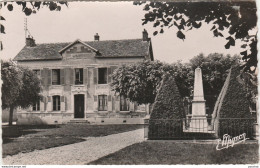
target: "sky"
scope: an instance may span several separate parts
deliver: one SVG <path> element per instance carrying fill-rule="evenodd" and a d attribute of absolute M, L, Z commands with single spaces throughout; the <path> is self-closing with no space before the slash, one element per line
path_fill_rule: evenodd
<path fill-rule="evenodd" d="M 73 42 L 77 39 L 84 41 L 94 41 L 94 34 L 98 33 L 100 36 L 100 40 L 136 39 L 138 38 L 142 38 L 142 32 L 144 28 L 147 30 L 152 41 L 154 56 L 155 59 L 165 62 L 171 63 L 181 60 L 184 62 L 188 62 L 193 57 L 201 53 L 207 55 L 211 53 L 235 54 L 239 54 L 241 50 L 239 43 L 229 49 L 225 49 L 226 40 L 223 38 L 215 38 L 210 30 L 212 26 L 204 23 L 200 29 L 194 29 L 185 33 L 186 37 L 184 41 L 176 37 L 177 29 L 174 28 L 166 29 L 164 33 L 156 36 L 151 35 L 156 29 L 150 24 L 146 25 L 142 25 L 142 20 L 144 17 L 145 12 L 142 6 L 133 5 L 133 2 L 69 2 L 68 8 L 64 5 L 60 11 L 51 11 L 45 7 L 39 10 L 36 14 L 32 14 L 28 17 L 22 12 L 21 7 L 15 4 L 13 12 L 8 11 L 6 7 L 2 7 L 1 14 L 6 20 L 1 22 L 5 27 L 6 34 L 0 36 L 4 47 L 4 48 L 1 52 L 1 58 L 5 60 L 14 58 L 25 45 L 24 19 L 27 18 L 27 25 L 29 31 L 37 43 Z"/>

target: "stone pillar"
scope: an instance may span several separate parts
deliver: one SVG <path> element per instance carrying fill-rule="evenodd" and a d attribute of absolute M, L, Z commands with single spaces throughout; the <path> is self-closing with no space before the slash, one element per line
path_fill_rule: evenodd
<path fill-rule="evenodd" d="M 204 97 L 203 86 L 202 77 L 202 73 L 200 68 L 196 68 L 195 70 L 194 89 L 192 104 L 192 116 L 191 118 L 190 129 L 188 129 L 192 132 L 206 132 L 208 128 L 208 125 L 206 115 L 206 110 Z"/>

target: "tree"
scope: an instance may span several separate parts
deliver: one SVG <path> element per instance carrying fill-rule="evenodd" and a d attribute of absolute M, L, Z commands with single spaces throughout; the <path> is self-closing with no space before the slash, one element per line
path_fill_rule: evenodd
<path fill-rule="evenodd" d="M 194 28 L 198 29 L 205 23 L 213 25 L 210 31 L 214 32 L 213 33 L 214 37 L 220 37 L 226 38 L 227 42 L 224 47 L 228 50 L 231 46 L 235 46 L 236 40 L 242 40 L 244 44 L 240 47 L 246 49 L 240 53 L 243 57 L 241 58 L 246 62 L 243 66 L 245 71 L 252 71 L 254 72 L 257 65 L 257 37 L 256 35 L 257 31 L 254 32 L 254 34 L 249 34 L 250 30 L 256 30 L 257 17 L 256 12 L 256 2 L 254 1 L 211 2 L 192 2 L 194 3 L 186 2 L 137 2 L 137 1 L 133 4 L 138 5 L 145 3 L 144 10 L 148 12 L 144 16 L 143 25 L 149 23 L 153 23 L 153 27 L 158 28 L 153 34 L 157 36 L 158 32 L 163 33 L 165 28 L 176 27 L 178 30 L 176 34 L 178 38 L 184 40 L 187 36 L 182 32 L 191 30 Z M 226 37 L 223 36 L 223 31 L 227 30 L 229 35 Z M 250 68 L 254 66 L 253 70 Z"/>
<path fill-rule="evenodd" d="M 160 62 L 158 61 L 151 62 L 153 61 L 144 61 L 140 63 L 124 65 L 123 66 L 118 68 L 114 71 L 112 75 L 113 81 L 111 87 L 112 85 L 112 90 L 130 99 L 130 101 L 135 101 L 139 104 L 144 104 L 153 103 L 156 95 L 156 86 L 157 88 L 159 82 L 161 81 L 163 72 L 162 68 L 160 68 L 164 65 Z"/>
<path fill-rule="evenodd" d="M 139 104 L 153 104 L 156 96 L 156 94 L 164 75 L 169 74 L 176 77 L 177 86 L 180 87 L 181 95 L 186 95 L 189 91 L 189 81 L 186 81 L 187 78 L 191 77 L 189 67 L 181 63 L 177 63 L 173 66 L 159 61 L 153 61 L 145 60 L 136 64 L 132 64 L 124 65 L 116 69 L 111 76 L 113 80 L 111 84 L 112 90 L 124 96 L 129 98 L 131 102 L 136 102 Z"/>
<path fill-rule="evenodd" d="M 201 54 L 191 59 L 189 63 L 183 63 L 180 61 L 175 62 L 177 63 L 169 64 L 163 63 L 159 61 L 150 61 L 146 60 L 142 62 L 136 64 L 132 64 L 124 65 L 116 69 L 112 75 L 113 81 L 111 85 L 113 90 L 121 95 L 128 97 L 131 101 L 136 102 L 140 104 L 153 104 L 159 87 L 164 75 L 168 74 L 174 77 L 180 93 L 181 97 L 189 97 L 191 100 L 193 96 L 192 94 L 194 81 L 194 72 L 197 67 L 201 67 L 203 76 L 204 93 L 206 96 L 206 102 L 210 109 L 213 109 L 217 97 L 220 92 L 226 78 L 228 71 L 232 65 L 239 65 L 238 56 L 231 57 L 230 55 L 225 56 L 221 54 L 214 53 L 207 56 Z"/>
<path fill-rule="evenodd" d="M 10 109 L 9 118 L 9 125 L 12 125 L 13 113 L 14 109 L 18 107 L 27 108 L 35 103 L 40 100 L 41 97 L 40 92 L 40 81 L 39 79 L 34 72 L 26 68 L 19 67 L 17 66 L 12 62 L 11 61 L 7 62 L 1 61 L 1 66 L 2 68 L 1 73 L 1 77 L 3 82 L 2 87 L 2 108 L 4 109 L 8 108 Z"/>

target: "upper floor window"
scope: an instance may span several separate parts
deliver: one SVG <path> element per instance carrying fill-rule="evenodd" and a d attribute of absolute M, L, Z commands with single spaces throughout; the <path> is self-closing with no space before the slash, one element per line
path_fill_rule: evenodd
<path fill-rule="evenodd" d="M 60 96 L 53 96 L 53 111 L 60 111 Z"/>
<path fill-rule="evenodd" d="M 129 111 L 129 106 L 130 102 L 128 98 L 125 98 L 125 97 L 121 95 L 120 98 L 120 111 Z"/>
<path fill-rule="evenodd" d="M 107 84 L 107 79 L 108 77 L 107 72 L 107 68 L 98 68 L 98 84 Z"/>
<path fill-rule="evenodd" d="M 52 85 L 60 85 L 60 69 L 53 69 L 52 72 Z"/>
<path fill-rule="evenodd" d="M 101 111 L 107 111 L 108 107 L 107 109 L 107 95 L 99 95 L 98 98 L 98 110 Z"/>
<path fill-rule="evenodd" d="M 40 111 L 40 101 L 37 101 L 37 102 L 33 104 L 33 111 Z"/>
<path fill-rule="evenodd" d="M 75 85 L 79 85 L 83 84 L 83 69 L 81 68 L 76 68 L 75 71 Z"/>
<path fill-rule="evenodd" d="M 40 80 L 41 75 L 40 72 L 40 70 L 33 70 L 33 71 L 37 76 Z"/>

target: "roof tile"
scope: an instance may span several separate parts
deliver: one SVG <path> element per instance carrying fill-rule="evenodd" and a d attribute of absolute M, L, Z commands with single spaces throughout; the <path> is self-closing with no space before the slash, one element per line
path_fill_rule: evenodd
<path fill-rule="evenodd" d="M 129 39 L 127 40 L 118 40 L 96 41 L 89 41 L 84 43 L 86 43 L 92 47 L 98 50 L 101 55 L 98 57 L 121 57 L 144 56 L 148 55 L 150 42 L 144 41 L 141 39 Z M 44 43 L 42 44 L 38 44 L 34 47 L 29 47 L 25 46 L 17 55 L 14 59 L 16 61 L 39 60 L 45 60 L 62 59 L 62 55 L 58 52 L 61 50 L 65 47 L 71 43 Z"/>

